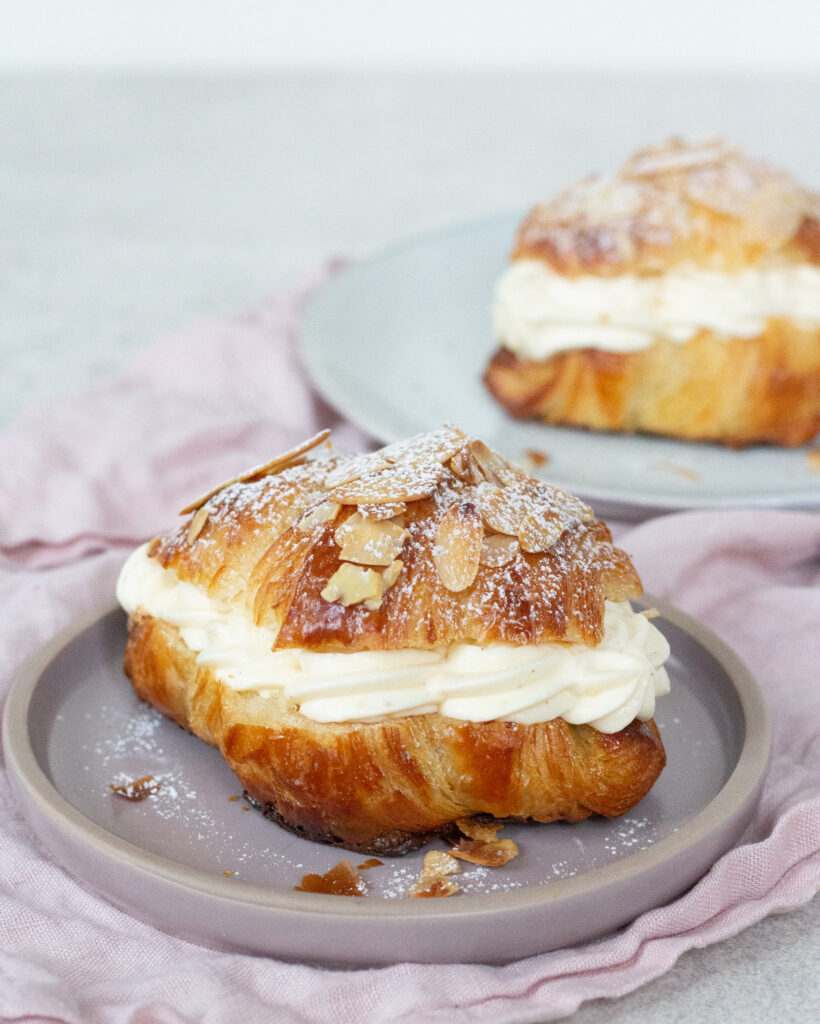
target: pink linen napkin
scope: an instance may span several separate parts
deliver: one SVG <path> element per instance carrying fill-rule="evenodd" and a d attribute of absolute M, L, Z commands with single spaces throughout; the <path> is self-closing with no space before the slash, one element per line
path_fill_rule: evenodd
<path fill-rule="evenodd" d="M 796 907 L 811 898 L 820 883 L 820 693 L 815 683 L 820 651 L 820 517 L 804 512 L 683 513 L 651 520 L 619 534 L 650 590 L 703 620 L 749 663 L 768 699 L 774 725 L 773 758 L 759 807 L 745 836 L 686 894 L 599 941 L 502 966 L 404 964 L 363 970 L 331 970 L 203 948 L 135 920 L 68 875 L 29 832 L 10 793 L 4 767 L 0 773 L 0 1020 L 58 1021 L 68 1024 L 227 1024 L 341 1022 L 516 1022 L 556 1020 L 571 1013 L 586 999 L 624 994 L 667 970 L 684 951 L 719 941 L 774 912 Z M 175 522 L 177 509 L 195 494 L 326 426 L 332 426 L 337 447 L 363 447 L 368 439 L 334 413 L 312 392 L 294 352 L 293 336 L 306 290 L 323 279 L 320 272 L 310 281 L 234 322 L 198 326 L 146 349 L 115 376 L 76 396 L 19 419 L 0 433 L 0 697 L 4 699 L 18 665 L 61 627 L 112 593 L 117 571 L 131 545 Z"/>

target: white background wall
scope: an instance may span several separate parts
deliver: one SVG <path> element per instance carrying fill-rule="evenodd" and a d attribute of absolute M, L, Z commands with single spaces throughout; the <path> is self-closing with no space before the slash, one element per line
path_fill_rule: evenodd
<path fill-rule="evenodd" d="M 489 68 L 603 71 L 650 70 L 775 73 L 819 71 L 820 2 L 813 0 L 473 0 L 136 0 L 1 0 L 0 70 L 206 70 L 375 69 Z"/>

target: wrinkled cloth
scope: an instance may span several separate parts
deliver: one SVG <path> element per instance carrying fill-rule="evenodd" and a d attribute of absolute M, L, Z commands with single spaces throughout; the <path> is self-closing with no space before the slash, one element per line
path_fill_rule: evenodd
<path fill-rule="evenodd" d="M 622 995 L 668 970 L 683 952 L 725 939 L 767 915 L 806 903 L 820 886 L 820 710 L 820 515 L 782 511 L 680 512 L 619 530 L 619 543 L 631 554 L 649 591 L 699 618 L 734 648 L 753 670 L 767 699 L 774 727 L 773 754 L 759 805 L 745 834 L 690 891 L 604 939 L 501 966 L 400 964 L 372 969 L 334 970 L 203 948 L 134 919 L 69 875 L 30 832 L 11 794 L 4 764 L 0 775 L 0 1021 L 51 1021 L 69 1024 L 253 1024 L 275 1020 L 280 1024 L 491 1022 L 516 1024 L 565 1018 L 587 999 Z M 132 545 L 175 522 L 177 510 L 196 494 L 329 425 L 338 447 L 353 449 L 370 443 L 356 427 L 343 421 L 311 391 L 292 341 L 307 288 L 323 278 L 318 273 L 312 281 L 231 322 L 199 325 L 145 349 L 116 375 L 75 396 L 20 418 L 0 432 L 0 700 L 4 701 L 18 666 L 55 632 L 111 594 L 119 568 Z"/>

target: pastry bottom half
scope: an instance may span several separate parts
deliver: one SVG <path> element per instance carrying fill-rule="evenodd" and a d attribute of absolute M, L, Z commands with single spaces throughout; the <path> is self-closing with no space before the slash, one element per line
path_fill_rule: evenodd
<path fill-rule="evenodd" d="M 647 349 L 626 353 L 614 353 L 592 348 L 568 350 L 542 360 L 522 359 L 507 349 L 499 348 L 488 365 L 483 379 L 493 396 L 516 418 L 535 418 L 547 423 L 619 432 L 644 432 L 697 441 L 709 441 L 739 447 L 762 442 L 791 447 L 809 442 L 820 429 L 820 335 L 817 330 L 803 329 L 786 320 L 769 320 L 765 333 L 753 338 L 720 338 L 705 329 L 683 344 L 659 338 Z"/>
<path fill-rule="evenodd" d="M 319 723 L 305 717 L 282 696 L 265 697 L 235 691 L 217 680 L 211 668 L 200 666 L 175 627 L 146 615 L 131 616 L 124 668 L 138 696 L 189 731 L 218 748 L 238 778 L 251 802 L 268 818 L 305 838 L 377 855 L 399 855 L 454 832 L 456 820 L 486 815 L 506 821 L 579 821 L 594 813 L 612 817 L 625 813 L 646 795 L 665 765 L 665 752 L 655 723 L 635 721 L 619 732 L 606 735 L 587 725 L 572 725 L 561 719 L 530 725 L 505 722 L 469 723 L 432 713 L 369 723 Z"/>

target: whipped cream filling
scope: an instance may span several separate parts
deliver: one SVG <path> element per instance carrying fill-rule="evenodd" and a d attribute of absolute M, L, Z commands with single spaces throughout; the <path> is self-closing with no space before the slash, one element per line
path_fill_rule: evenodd
<path fill-rule="evenodd" d="M 210 666 L 218 680 L 234 689 L 269 696 L 278 692 L 297 703 L 303 715 L 319 722 L 367 722 L 395 716 L 439 712 L 446 717 L 477 722 L 499 720 L 533 724 L 561 717 L 573 724 L 588 723 L 604 733 L 618 732 L 636 718 L 647 720 L 653 716 L 656 697 L 669 692 L 669 679 L 663 666 L 671 651 L 666 640 L 645 616 L 632 610 L 628 602 L 606 602 L 604 638 L 598 646 L 552 643 L 528 645 L 454 643 L 438 649 L 323 653 L 300 649 L 271 650 L 277 636 L 274 629 L 258 626 L 242 611 L 216 599 L 147 556 L 147 544 L 130 555 L 121 572 L 117 587 L 118 601 L 129 614 L 139 611 L 176 626 L 199 664 Z"/>
<path fill-rule="evenodd" d="M 655 276 L 620 275 L 612 277 L 588 275 L 572 278 L 559 275 L 537 259 L 514 260 L 497 283 L 493 313 L 496 335 L 504 347 L 525 358 L 544 359 L 561 350 L 591 347 L 617 352 L 627 352 L 648 348 L 658 336 L 684 343 L 704 328 L 726 337 L 754 337 L 762 332 L 769 318 L 788 317 L 809 330 L 820 323 L 820 268 L 804 265 L 747 268 L 733 273 L 706 270 L 684 265 Z"/>

